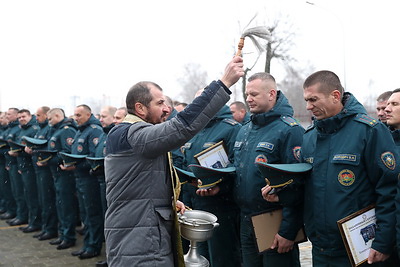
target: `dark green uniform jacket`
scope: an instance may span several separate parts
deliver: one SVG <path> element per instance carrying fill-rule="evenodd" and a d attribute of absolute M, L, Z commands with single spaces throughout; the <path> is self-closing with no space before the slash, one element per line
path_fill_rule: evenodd
<path fill-rule="evenodd" d="M 259 161 L 271 163 L 294 163 L 299 161 L 299 153 L 302 141 L 304 130 L 292 116 L 294 112 L 287 99 L 282 92 L 278 91 L 277 101 L 274 107 L 268 112 L 259 114 L 253 114 L 249 123 L 243 125 L 236 138 L 234 160 L 237 175 L 235 187 L 235 194 L 242 216 L 246 216 L 281 207 L 280 205 L 274 203 L 268 202 L 262 198 L 261 190 L 266 184 L 265 180 L 255 163 Z M 279 234 L 289 240 L 294 240 L 299 227 L 302 225 L 301 214 L 296 208 L 290 207 L 283 207 L 283 219 Z"/>
<path fill-rule="evenodd" d="M 32 116 L 32 119 L 25 125 L 20 125 L 21 129 L 16 139 L 19 143 L 25 144 L 25 141 L 21 138 L 24 136 L 30 137 L 34 137 L 39 130 L 40 128 L 37 123 L 35 116 Z M 28 154 L 23 151 L 19 153 L 17 158 L 19 170 L 23 171 L 27 171 L 31 169 L 33 169 L 32 156 L 33 155 Z"/>
<path fill-rule="evenodd" d="M 382 253 L 389 254 L 393 248 L 394 242 L 395 218 L 394 214 L 395 210 L 394 200 L 396 192 L 397 177 L 400 169 L 397 165 L 399 159 L 395 146 L 388 129 L 385 125 L 366 115 L 366 109 L 349 93 L 344 93 L 344 108 L 338 115 L 322 120 L 316 121 L 305 133 L 301 152 L 301 156 L 303 160 L 313 165 L 313 169 L 305 184 L 305 200 L 304 217 L 306 232 L 313 245 L 313 249 L 319 253 L 334 257 L 344 255 L 346 251 L 338 228 L 337 221 L 371 204 L 376 203 L 376 214 L 377 222 L 376 237 L 372 244 L 372 248 Z"/>
<path fill-rule="evenodd" d="M 71 153 L 71 148 L 74 138 L 76 134 L 76 126 L 75 122 L 71 119 L 65 119 L 60 122 L 52 126 L 52 135 L 49 140 L 47 150 L 55 150 L 59 152 Z M 55 167 L 58 167 L 59 164 L 62 163 L 62 159 L 57 155 L 48 162 Z"/>
<path fill-rule="evenodd" d="M 397 247 L 397 253 L 400 259 L 400 179 L 397 184 L 396 204 L 396 222 L 397 220 L 396 227 L 396 235 L 397 243 L 396 241 Z M 400 130 L 398 129 L 391 132 L 393 138 L 397 148 L 398 153 L 400 154 Z"/>
<path fill-rule="evenodd" d="M 96 147 L 100 140 L 99 140 L 103 132 L 100 121 L 92 115 L 91 116 L 88 121 L 82 125 L 78 126 L 78 130 L 74 138 L 73 144 L 71 150 L 71 154 L 84 155 L 90 156 L 94 158 L 95 154 Z M 77 164 L 76 167 L 75 174 L 79 177 L 88 177 L 90 169 L 90 165 L 86 161 L 82 161 L 82 163 Z"/>
<path fill-rule="evenodd" d="M 199 164 L 193 156 L 200 152 L 221 141 L 223 141 L 230 161 L 233 162 L 233 148 L 236 136 L 240 128 L 240 124 L 233 119 L 229 107 L 225 105 L 211 120 L 202 131 L 201 131 L 185 144 L 183 149 L 184 155 L 184 161 L 183 166 L 187 166 L 191 164 Z M 194 193 L 192 197 L 193 208 L 204 210 L 211 212 L 215 212 L 221 209 L 237 209 L 236 205 L 234 202 L 232 189 L 234 177 L 220 177 L 226 180 L 219 184 L 221 191 L 216 196 L 208 197 L 201 197 Z"/>

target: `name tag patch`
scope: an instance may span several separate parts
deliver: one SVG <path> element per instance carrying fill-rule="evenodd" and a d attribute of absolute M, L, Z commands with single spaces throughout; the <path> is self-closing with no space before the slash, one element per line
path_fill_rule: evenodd
<path fill-rule="evenodd" d="M 257 148 L 265 148 L 271 150 L 273 150 L 274 146 L 274 144 L 266 142 L 260 142 L 259 144 L 258 142 Z"/>
<path fill-rule="evenodd" d="M 355 162 L 357 161 L 357 157 L 356 155 L 348 154 L 337 154 L 336 156 L 335 154 L 333 160 L 336 161 L 350 161 Z"/>

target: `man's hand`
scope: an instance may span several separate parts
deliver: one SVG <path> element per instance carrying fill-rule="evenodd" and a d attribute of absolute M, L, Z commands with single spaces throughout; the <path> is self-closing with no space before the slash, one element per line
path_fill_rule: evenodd
<path fill-rule="evenodd" d="M 176 206 L 177 211 L 178 211 L 182 214 L 186 211 L 186 207 L 185 207 L 184 203 L 178 200 L 177 199 Z"/>
<path fill-rule="evenodd" d="M 66 167 L 62 164 L 61 164 L 58 166 L 62 169 L 60 170 L 67 171 L 72 171 L 76 169 L 75 165 Z"/>
<path fill-rule="evenodd" d="M 278 234 L 276 234 L 272 245 L 271 248 L 272 249 L 273 249 L 277 248 L 277 252 L 280 253 L 284 253 L 288 252 L 293 249 L 294 241 L 289 240 L 284 238 Z"/>
<path fill-rule="evenodd" d="M 214 196 L 219 193 L 220 189 L 220 187 L 218 186 L 213 186 L 213 187 L 206 189 L 200 189 L 196 190 L 196 194 L 200 196 Z"/>
<path fill-rule="evenodd" d="M 25 147 L 24 149 L 27 154 L 32 154 L 32 149 L 26 146 Z"/>
<path fill-rule="evenodd" d="M 229 88 L 239 80 L 239 78 L 243 76 L 244 74 L 243 66 L 244 66 L 242 57 L 236 56 L 235 56 L 225 69 L 225 72 L 223 76 L 220 80 L 224 83 L 225 86 Z"/>
<path fill-rule="evenodd" d="M 37 166 L 42 167 L 47 165 L 47 162 L 42 162 L 44 163 L 40 162 L 36 162 Z"/>
<path fill-rule="evenodd" d="M 8 154 L 13 157 L 17 157 L 18 156 L 18 152 L 16 152 L 8 151 Z"/>
<path fill-rule="evenodd" d="M 268 185 L 261 189 L 261 193 L 264 199 L 269 202 L 279 202 L 279 196 L 276 194 L 269 194 L 269 192 L 273 189 Z"/>
<path fill-rule="evenodd" d="M 389 258 L 390 255 L 381 253 L 382 252 L 377 251 L 372 248 L 371 248 L 369 253 L 368 260 L 368 264 L 371 264 L 376 262 L 380 262 L 384 261 Z"/>

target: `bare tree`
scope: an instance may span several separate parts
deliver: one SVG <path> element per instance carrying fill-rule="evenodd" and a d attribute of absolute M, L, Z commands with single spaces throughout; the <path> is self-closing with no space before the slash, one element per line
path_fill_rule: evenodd
<path fill-rule="evenodd" d="M 291 49 L 293 48 L 294 44 L 295 31 L 293 29 L 293 25 L 288 23 L 285 19 L 276 19 L 271 25 L 267 27 L 271 34 L 270 41 L 267 41 L 266 48 L 266 53 L 265 72 L 270 73 L 271 71 L 271 62 L 274 58 L 279 60 L 286 66 L 294 60 L 294 59 L 290 54 Z"/>
<path fill-rule="evenodd" d="M 201 66 L 196 63 L 188 63 L 184 65 L 184 72 L 183 77 L 178 79 L 178 81 L 181 85 L 183 89 L 181 96 L 181 101 L 189 103 L 193 100 L 195 95 L 198 90 L 204 88 L 207 84 L 208 79 L 208 75 L 206 71 L 202 70 Z"/>
<path fill-rule="evenodd" d="M 294 45 L 295 31 L 293 29 L 293 25 L 289 23 L 286 19 L 283 19 L 283 16 L 279 16 L 278 18 L 271 22 L 263 24 L 266 24 L 270 26 L 265 26 L 270 33 L 270 37 L 268 41 L 265 41 L 265 66 L 264 71 L 270 74 L 271 70 L 271 65 L 272 59 L 276 59 L 283 63 L 284 67 L 287 68 L 289 64 L 295 61 L 294 57 L 290 56 L 290 52 Z M 252 66 L 245 68 L 245 74 L 242 78 L 242 93 L 245 100 L 246 98 L 245 94 L 247 74 L 251 71 L 258 61 L 262 54 L 258 54 L 258 56 L 255 60 Z"/>

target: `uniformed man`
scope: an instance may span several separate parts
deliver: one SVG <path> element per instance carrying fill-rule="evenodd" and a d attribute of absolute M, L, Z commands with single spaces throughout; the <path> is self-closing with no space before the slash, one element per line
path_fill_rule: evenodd
<path fill-rule="evenodd" d="M 214 229 L 212 237 L 207 241 L 198 244 L 198 248 L 199 254 L 205 257 L 209 260 L 211 266 L 240 266 L 240 248 L 238 231 L 239 215 L 239 210 L 233 198 L 233 193 L 234 175 L 227 175 L 215 177 L 215 181 L 223 180 L 209 189 L 198 189 L 189 184 L 184 186 L 193 188 L 186 191 L 190 193 L 191 200 L 187 203 L 191 203 L 191 208 L 198 210 L 203 210 L 212 213 L 217 216 L 220 227 Z M 234 120 L 228 106 L 224 105 L 221 109 L 200 132 L 185 144 L 182 150 L 184 155 L 183 166 L 187 167 L 191 164 L 197 164 L 197 160 L 194 156 L 202 151 L 219 142 L 223 141 L 229 160 L 233 163 L 233 149 L 237 133 L 240 128 L 240 124 Z"/>
<path fill-rule="evenodd" d="M 98 144 L 96 145 L 94 158 L 105 158 L 105 151 L 107 135 L 111 129 L 115 126 L 114 121 L 114 116 L 117 110 L 117 108 L 110 106 L 106 106 L 101 109 L 100 114 L 100 121 L 104 132 L 99 138 Z M 98 178 L 99 183 L 100 187 L 101 199 L 103 214 L 104 216 L 107 208 L 106 197 L 106 187 L 105 180 L 103 163 L 98 162 L 99 166 L 98 164 L 93 165 L 98 167 L 94 171 L 92 167 L 90 174 Z"/>
<path fill-rule="evenodd" d="M 230 110 L 234 119 L 238 122 L 242 124 L 243 124 L 247 123 L 250 119 L 250 116 L 247 111 L 246 107 L 244 103 L 240 101 L 236 101 L 230 104 Z"/>
<path fill-rule="evenodd" d="M 0 219 L 6 220 L 14 218 L 16 213 L 16 204 L 14 198 L 12 194 L 11 185 L 8 172 L 6 169 L 6 164 L 5 153 L 9 152 L 9 147 L 6 138 L 8 130 L 8 121 L 6 117 L 6 112 L 2 112 L 1 116 L 0 135 L 0 189 L 2 190 L 3 206 L 4 210 L 0 216 Z"/>
<path fill-rule="evenodd" d="M 119 108 L 118 108 L 114 114 L 113 119 L 113 123 L 116 125 L 121 123 L 124 119 L 127 114 L 127 110 L 126 107 L 121 107 Z"/>
<path fill-rule="evenodd" d="M 113 122 L 115 113 L 117 110 L 118 109 L 112 106 L 106 106 L 102 108 L 100 112 L 100 121 L 102 128 L 103 126 L 103 130 L 107 135 L 111 128 L 115 126 L 115 123 Z"/>
<path fill-rule="evenodd" d="M 52 128 L 48 125 L 47 113 L 51 108 L 44 106 L 37 109 L 36 115 L 36 119 L 40 129 L 38 131 L 33 138 L 28 140 L 24 137 L 27 143 L 25 148 L 25 152 L 32 155 L 33 165 L 35 170 L 37 182 L 38 194 L 41 209 L 42 227 L 41 225 L 42 231 L 39 233 L 32 236 L 39 239 L 40 241 L 54 238 L 58 236 L 57 231 L 58 220 L 57 217 L 56 202 L 54 184 L 52 175 L 48 165 L 40 166 L 36 165 L 39 160 L 37 154 L 32 154 L 32 147 L 36 148 L 45 147 L 52 134 Z M 34 144 L 29 142 L 29 140 L 35 142 L 47 141 L 42 145 Z"/>
<path fill-rule="evenodd" d="M 86 259 L 94 257 L 100 254 L 104 238 L 103 233 L 104 225 L 104 221 L 101 203 L 100 186 L 98 180 L 90 176 L 90 165 L 85 161 L 72 166 L 60 165 L 61 169 L 74 172 L 76 177 L 76 187 L 79 193 L 82 197 L 82 206 L 79 207 L 85 211 L 85 218 L 82 219 L 87 228 L 85 232 L 84 245 L 80 250 L 70 253 L 74 256 L 77 256 L 81 259 Z M 71 154 L 76 155 L 85 155 L 91 157 L 95 157 L 95 148 L 98 143 L 103 131 L 99 120 L 94 117 L 89 106 L 85 105 L 80 105 L 75 108 L 74 114 L 74 118 L 78 126 L 78 130 L 75 136 L 71 150 Z"/>
<path fill-rule="evenodd" d="M 375 203 L 377 229 L 368 257 L 369 264 L 385 261 L 393 250 L 395 239 L 395 206 L 396 184 L 400 169 L 397 164 L 399 157 L 389 131 L 385 125 L 367 115 L 365 108 L 359 103 L 351 93 L 345 92 L 337 75 L 330 71 L 318 71 L 307 78 L 304 83 L 304 98 L 307 104 L 307 110 L 311 111 L 315 119 L 313 124 L 305 133 L 301 150 L 301 159 L 313 165 L 311 173 L 305 182 L 304 220 L 306 233 L 313 246 L 312 251 L 313 266 L 351 266 L 338 226 L 336 222 Z"/>
<path fill-rule="evenodd" d="M 16 156 L 17 152 L 13 151 L 10 146 L 10 150 L 5 154 L 6 158 L 6 169 L 8 170 L 10 179 L 13 196 L 16 202 L 16 218 L 6 221 L 11 226 L 26 224 L 28 221 L 28 211 L 24 194 L 24 188 L 21 175 L 18 171 L 18 164 Z M 15 108 L 9 108 L 6 116 L 9 123 L 8 125 L 9 129 L 6 137 L 7 141 L 15 141 L 21 129 L 19 125 L 18 118 L 18 113 L 19 109 Z"/>
<path fill-rule="evenodd" d="M 387 124 L 391 130 L 392 136 L 397 147 L 399 154 L 400 152 L 400 88 L 393 90 L 391 95 L 387 101 L 387 105 L 385 109 L 386 119 Z M 397 186 L 396 203 L 396 215 L 397 221 L 396 228 L 397 244 L 397 248 L 398 258 L 400 258 L 400 183 L 399 181 Z"/>
<path fill-rule="evenodd" d="M 75 245 L 76 239 L 75 229 L 77 222 L 77 213 L 78 205 L 75 193 L 76 195 L 75 177 L 73 172 L 63 171 L 59 166 L 62 162 L 60 157 L 56 153 L 61 152 L 70 153 L 74 137 L 76 133 L 76 127 L 75 123 L 72 119 L 66 118 L 63 110 L 59 108 L 53 108 L 48 111 L 47 115 L 50 127 L 52 128 L 52 134 L 47 144 L 47 150 L 42 153 L 38 153 L 38 160 L 37 165 L 41 166 L 48 165 L 52 174 L 54 182 L 56 198 L 56 205 L 59 224 L 59 238 L 50 242 L 51 245 L 57 245 L 57 249 L 66 249 Z"/>
<path fill-rule="evenodd" d="M 24 151 L 24 146 L 20 152 L 16 153 L 18 165 L 18 170 L 20 173 L 22 178 L 24 189 L 24 193 L 26 202 L 28 209 L 28 226 L 19 228 L 25 233 L 29 233 L 34 232 L 41 230 L 41 211 L 39 202 L 37 184 L 35 171 L 32 160 L 32 156 Z M 18 118 L 21 129 L 15 141 L 25 146 L 26 142 L 22 137 L 33 137 L 38 132 L 39 128 L 35 116 L 32 116 L 29 110 L 25 109 L 18 110 Z"/>
<path fill-rule="evenodd" d="M 240 209 L 241 215 L 240 235 L 243 260 L 243 266 L 247 267 L 264 266 L 300 266 L 298 246 L 294 242 L 296 235 L 302 224 L 300 207 L 283 207 L 283 220 L 278 233 L 276 234 L 272 249 L 260 255 L 256 243 L 251 220 L 252 215 L 280 208 L 278 204 L 268 202 L 261 196 L 261 190 L 266 184 L 265 180 L 255 163 L 259 162 L 276 163 L 294 163 L 299 161 L 299 154 L 304 130 L 293 117 L 293 110 L 284 94 L 278 90 L 274 77 L 270 74 L 261 72 L 254 74 L 249 78 L 246 88 L 246 100 L 252 114 L 249 123 L 243 125 L 236 138 L 234 160 L 236 171 L 235 195 Z"/>
<path fill-rule="evenodd" d="M 377 112 L 377 116 L 380 121 L 384 123 L 386 123 L 386 114 L 385 109 L 387 106 L 387 101 L 391 95 L 392 93 L 392 91 L 386 91 L 378 96 L 376 100 L 377 102 L 376 108 Z"/>

